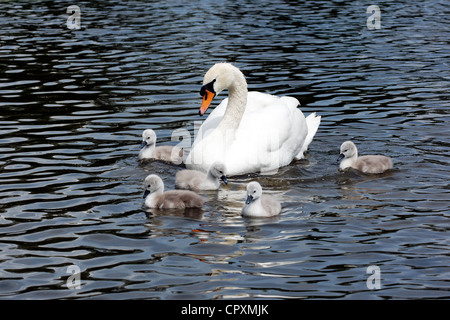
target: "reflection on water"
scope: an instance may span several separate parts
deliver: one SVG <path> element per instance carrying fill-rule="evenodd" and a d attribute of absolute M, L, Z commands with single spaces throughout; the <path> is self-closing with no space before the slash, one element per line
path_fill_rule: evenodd
<path fill-rule="evenodd" d="M 448 4 L 439 0 L 410 4 L 392 1 L 381 3 L 381 30 L 367 30 L 366 3 L 352 3 L 265 1 L 257 6 L 245 0 L 229 3 L 187 2 L 180 6 L 157 2 L 77 1 L 81 11 L 81 30 L 67 30 L 67 2 L 4 1 L 0 3 L 0 210 L 0 298 L 5 299 L 101 298 L 112 299 L 342 298 L 359 299 L 448 298 L 449 262 L 448 222 L 449 96 Z M 158 143 L 174 145 L 180 141 L 171 138 L 175 130 L 194 138 L 200 100 L 198 93 L 203 75 L 213 63 L 224 61 L 235 63 L 247 77 L 249 89 L 299 98 L 304 113 L 317 112 L 323 119 L 305 160 L 296 161 L 271 176 L 247 175 L 236 177 L 218 191 L 201 193 L 207 203 L 201 211 L 160 212 L 143 208 L 142 181 L 151 172 L 163 177 L 167 190 L 174 189 L 174 176 L 180 167 L 161 162 L 138 163 L 137 159 L 142 131 L 150 127 L 158 133 Z M 385 154 L 393 157 L 395 169 L 380 176 L 364 175 L 354 171 L 339 172 L 336 162 L 341 142 L 352 139 L 361 146 L 360 154 Z M 240 217 L 247 183 L 255 179 L 284 205 L 281 216 L 273 219 L 248 219 Z M 375 265 L 381 269 L 381 290 L 367 288 L 367 266 Z M 71 265 L 80 270 L 80 289 L 67 288 Z"/>

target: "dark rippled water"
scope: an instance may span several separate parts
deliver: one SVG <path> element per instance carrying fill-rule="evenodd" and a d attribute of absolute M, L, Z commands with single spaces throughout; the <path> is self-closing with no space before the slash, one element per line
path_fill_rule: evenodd
<path fill-rule="evenodd" d="M 0 299 L 98 298 L 103 299 L 204 299 L 271 298 L 408 299 L 450 297 L 449 189 L 450 31 L 450 7 L 447 1 L 380 1 L 381 29 L 369 30 L 366 24 L 368 1 L 276 1 L 190 2 L 104 1 L 76 1 L 81 11 L 81 30 L 67 29 L 67 1 L 1 1 L 0 11 Z M 215 62 L 231 61 L 245 72 L 250 89 L 299 98 L 304 113 L 317 112 L 323 119 L 305 160 L 295 162 L 272 176 L 246 176 L 230 179 L 230 184 L 217 192 L 203 194 L 207 202 L 202 212 L 176 213 L 146 212 L 143 206 L 141 183 L 146 174 L 156 173 L 163 177 L 169 190 L 174 187 L 174 175 L 180 167 L 158 162 L 140 164 L 137 160 L 142 129 L 154 128 L 161 144 L 177 144 L 171 137 L 177 129 L 194 137 L 194 122 L 204 120 L 197 115 L 200 102 L 199 90 L 204 74 Z M 362 154 L 379 153 L 392 156 L 396 169 L 380 176 L 366 176 L 355 172 L 339 173 L 336 160 L 341 142 L 352 138 Z M 256 221 L 240 217 L 247 182 L 256 179 L 283 203 L 282 213 L 278 219 Z M 381 273 L 367 273 L 368 266 L 376 266 Z M 371 279 L 379 274 L 379 289 Z"/>

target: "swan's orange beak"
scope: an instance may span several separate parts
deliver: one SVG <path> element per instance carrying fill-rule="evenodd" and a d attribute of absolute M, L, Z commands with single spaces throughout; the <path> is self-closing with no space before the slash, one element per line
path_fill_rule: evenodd
<path fill-rule="evenodd" d="M 214 93 L 208 90 L 205 90 L 205 94 L 203 96 L 202 104 L 199 111 L 199 115 L 202 116 L 203 116 L 206 111 L 211 103 L 215 95 Z"/>

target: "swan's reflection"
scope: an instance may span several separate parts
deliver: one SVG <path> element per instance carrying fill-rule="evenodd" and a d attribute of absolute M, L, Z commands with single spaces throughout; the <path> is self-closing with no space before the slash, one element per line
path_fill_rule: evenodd
<path fill-rule="evenodd" d="M 174 209 L 168 209 L 162 210 L 154 208 L 146 208 L 145 212 L 148 219 L 149 218 L 165 216 L 174 216 L 190 218 L 197 220 L 201 220 L 203 216 L 203 210 L 200 208 L 196 208 Z"/>

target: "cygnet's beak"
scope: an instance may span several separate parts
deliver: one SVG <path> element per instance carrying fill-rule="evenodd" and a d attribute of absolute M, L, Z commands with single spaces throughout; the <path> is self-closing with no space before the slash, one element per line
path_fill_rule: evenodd
<path fill-rule="evenodd" d="M 226 184 L 228 184 L 228 181 L 226 176 L 224 175 L 223 175 L 219 178 Z"/>
<path fill-rule="evenodd" d="M 140 146 L 141 149 L 145 147 L 147 145 L 146 141 L 142 141 L 141 145 Z"/>
<path fill-rule="evenodd" d="M 337 159 L 336 163 L 337 162 L 340 162 L 344 157 L 345 159 L 345 155 L 341 153 Z"/>
<path fill-rule="evenodd" d="M 144 192 L 143 196 L 144 200 L 150 193 L 150 191 L 146 189 Z"/>
<path fill-rule="evenodd" d="M 245 203 L 248 204 L 250 204 L 253 200 L 253 196 L 252 195 L 248 195 Z"/>

